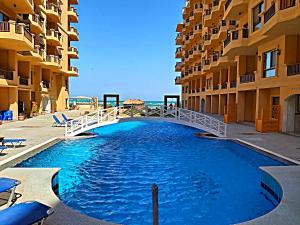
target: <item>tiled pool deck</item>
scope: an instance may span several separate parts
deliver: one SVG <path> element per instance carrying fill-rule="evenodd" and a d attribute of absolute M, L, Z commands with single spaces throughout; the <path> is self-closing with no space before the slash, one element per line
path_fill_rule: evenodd
<path fill-rule="evenodd" d="M 61 225 L 73 224 L 110 224 L 105 222 L 97 221 L 75 212 L 62 204 L 58 199 L 51 191 L 51 178 L 57 169 L 49 170 L 21 169 L 17 172 L 16 169 L 5 169 L 9 164 L 10 159 L 14 158 L 23 153 L 31 150 L 35 146 L 42 144 L 52 139 L 59 138 L 64 136 L 64 128 L 57 128 L 51 127 L 53 121 L 50 115 L 44 115 L 21 122 L 16 122 L 0 125 L 0 137 L 13 138 L 23 138 L 27 139 L 25 146 L 15 149 L 11 148 L 4 151 L 0 158 L 0 176 L 5 176 L 19 179 L 24 182 L 17 188 L 17 192 L 24 194 L 20 201 L 33 200 L 38 200 L 55 208 L 56 213 L 50 217 L 46 224 L 53 225 L 59 221 Z M 283 183 L 282 187 L 288 194 L 283 196 L 280 206 L 268 214 L 255 220 L 243 223 L 243 225 L 250 225 L 270 224 L 274 225 L 285 224 L 300 224 L 300 191 L 300 166 L 291 166 L 283 168 L 264 168 L 264 170 L 270 174 L 277 180 Z M 239 139 L 248 143 L 254 145 L 297 161 L 300 161 L 300 137 L 277 133 L 256 133 L 254 126 L 239 124 L 229 124 L 227 134 L 229 138 Z M 75 111 L 66 114 L 71 117 L 79 116 L 80 112 Z M 36 185 L 44 188 L 36 188 L 40 191 L 34 191 Z M 76 217 L 76 222 L 71 220 Z M 44 178 L 36 179 L 37 176 Z"/>

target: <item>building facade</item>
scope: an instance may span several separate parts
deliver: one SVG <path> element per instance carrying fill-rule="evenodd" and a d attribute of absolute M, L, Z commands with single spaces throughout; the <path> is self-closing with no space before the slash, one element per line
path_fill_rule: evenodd
<path fill-rule="evenodd" d="M 42 113 L 49 113 L 57 111 L 62 111 L 68 109 L 69 87 L 69 77 L 78 77 L 78 68 L 71 66 L 71 59 L 78 59 L 78 52 L 76 48 L 71 46 L 73 41 L 78 41 L 78 33 L 73 24 L 78 22 L 78 15 L 75 7 L 78 3 L 78 0 L 16 0 L 12 1 L 0 0 L 0 111 L 9 110 L 13 111 L 13 119 L 18 119 L 18 116 L 23 115 L 30 116 L 33 110 Z"/>
<path fill-rule="evenodd" d="M 176 84 L 182 86 L 182 105 L 187 109 L 220 115 L 224 117 L 225 122 L 247 122 L 255 124 L 258 131 L 264 132 L 268 131 L 299 132 L 300 128 L 300 2 L 295 0 L 188 0 L 183 10 L 183 22 L 177 25 L 177 32 L 176 43 L 178 47 L 176 51 L 176 58 L 180 60 L 176 63 L 175 70 L 182 74 L 175 79 Z"/>

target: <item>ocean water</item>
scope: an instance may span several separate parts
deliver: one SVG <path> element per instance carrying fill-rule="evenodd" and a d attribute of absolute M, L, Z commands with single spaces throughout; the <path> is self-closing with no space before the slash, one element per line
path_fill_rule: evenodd
<path fill-rule="evenodd" d="M 64 141 L 37 155 L 19 165 L 21 167 L 62 167 L 59 177 L 59 197 L 67 205 L 83 213 L 96 218 L 127 225 L 152 225 L 151 185 L 155 182 L 159 188 L 159 216 L 160 224 L 165 225 L 183 224 L 190 225 L 227 225 L 246 221 L 265 214 L 274 209 L 275 205 L 265 197 L 260 186 L 261 172 L 259 166 L 279 166 L 283 164 L 231 141 L 208 139 L 196 137 L 194 133 L 201 132 L 196 129 L 172 123 L 153 121 L 131 121 L 102 127 L 94 131 L 99 134 L 98 138 L 70 141 Z"/>

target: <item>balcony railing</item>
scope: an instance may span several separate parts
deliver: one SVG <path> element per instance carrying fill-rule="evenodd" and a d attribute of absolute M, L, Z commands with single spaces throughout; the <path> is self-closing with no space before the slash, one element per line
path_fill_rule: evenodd
<path fill-rule="evenodd" d="M 233 0 L 226 0 L 225 5 L 225 12 L 227 10 L 230 5 L 232 1 Z"/>
<path fill-rule="evenodd" d="M 203 15 L 207 16 L 210 16 L 212 12 L 212 9 L 208 8 L 210 9 L 205 9 L 205 14 Z"/>
<path fill-rule="evenodd" d="M 213 90 L 219 90 L 219 85 L 214 85 L 213 88 Z"/>
<path fill-rule="evenodd" d="M 219 30 L 219 28 L 215 27 L 216 28 L 212 28 L 212 34 L 218 34 Z"/>
<path fill-rule="evenodd" d="M 57 38 L 60 42 L 61 37 L 61 33 L 57 30 L 53 29 L 47 29 L 46 33 L 48 37 L 49 36 Z"/>
<path fill-rule="evenodd" d="M 9 80 L 13 80 L 14 76 L 13 78 L 13 71 L 11 71 L 0 69 L 0 78 L 3 79 Z"/>
<path fill-rule="evenodd" d="M 212 3 L 213 7 L 218 6 L 219 6 L 220 0 L 213 0 L 213 5 Z"/>
<path fill-rule="evenodd" d="M 78 73 L 78 68 L 76 67 L 70 66 L 69 68 L 69 72 L 70 71 Z"/>
<path fill-rule="evenodd" d="M 232 81 L 231 83 L 230 81 L 230 88 L 236 88 L 237 86 L 237 82 L 236 81 Z"/>
<path fill-rule="evenodd" d="M 246 83 L 255 82 L 255 73 L 248 73 L 250 74 L 245 74 L 240 76 L 240 82 L 241 84 Z"/>
<path fill-rule="evenodd" d="M 22 34 L 24 31 L 24 35 L 31 43 L 33 40 L 33 36 L 22 24 L 10 21 L 2 21 L 4 22 L 0 22 L 0 32 L 10 32 L 11 30 L 11 25 L 14 25 L 15 29 L 15 33 L 18 34 Z"/>
<path fill-rule="evenodd" d="M 44 17 L 43 19 L 40 15 L 36 14 L 33 14 L 32 16 L 32 20 L 37 23 L 38 23 L 40 27 L 43 27 L 44 23 Z"/>
<path fill-rule="evenodd" d="M 226 39 L 224 41 L 224 47 L 228 46 L 228 45 L 231 41 L 238 40 L 240 38 L 248 38 L 249 36 L 249 32 L 247 28 L 244 28 L 240 30 L 235 30 L 230 33 L 232 34 L 227 35 Z"/>
<path fill-rule="evenodd" d="M 49 62 L 53 62 L 57 64 L 60 64 L 61 62 L 61 60 L 59 56 L 53 55 L 47 55 L 46 57 L 46 61 Z"/>
<path fill-rule="evenodd" d="M 283 10 L 288 8 L 293 7 L 296 5 L 296 0 L 281 0 L 280 3 L 280 9 Z"/>
<path fill-rule="evenodd" d="M 293 65 L 288 65 L 287 68 L 287 76 L 289 76 L 300 75 L 300 64 L 295 64 Z"/>
<path fill-rule="evenodd" d="M 222 90 L 223 89 L 227 89 L 227 82 L 223 83 L 221 85 Z"/>
<path fill-rule="evenodd" d="M 68 51 L 73 52 L 77 54 L 78 54 L 78 52 L 77 48 L 73 47 L 69 47 L 68 50 Z"/>
<path fill-rule="evenodd" d="M 219 59 L 219 53 L 214 53 L 212 56 L 212 60 L 213 62 L 217 62 Z"/>
<path fill-rule="evenodd" d="M 19 84 L 21 85 L 28 86 L 29 84 L 29 79 L 25 77 L 21 77 L 20 75 L 19 80 Z"/>
<path fill-rule="evenodd" d="M 264 17 L 264 23 L 267 23 L 275 14 L 275 3 L 273 3 L 271 7 L 265 12 Z"/>

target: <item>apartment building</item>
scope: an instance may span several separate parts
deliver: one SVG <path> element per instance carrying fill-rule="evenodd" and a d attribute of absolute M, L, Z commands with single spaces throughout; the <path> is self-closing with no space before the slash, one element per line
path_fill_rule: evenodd
<path fill-rule="evenodd" d="M 17 120 L 19 115 L 24 115 L 29 116 L 32 114 L 33 104 L 40 113 L 47 113 L 66 110 L 68 108 L 69 86 L 69 77 L 78 77 L 78 69 L 71 65 L 71 59 L 78 59 L 78 52 L 76 48 L 72 46 L 73 41 L 78 41 L 78 33 L 73 24 L 78 22 L 78 15 L 75 7 L 79 0 L 0 0 L 0 111 L 5 110 L 11 110 L 13 113 L 13 119 Z"/>
<path fill-rule="evenodd" d="M 242 122 L 253 123 L 258 131 L 264 132 L 271 131 L 278 131 L 300 133 L 300 0 L 295 0 L 188 0 L 183 10 L 183 22 L 177 25 L 176 49 L 176 56 L 178 60 L 174 69 L 182 74 L 175 79 L 175 85 L 182 85 L 182 105 L 187 109 L 220 115 L 224 117 L 224 121 L 229 123 Z"/>

